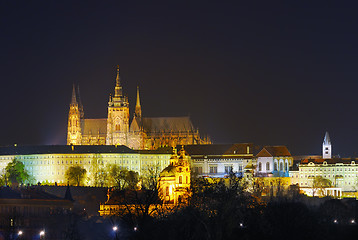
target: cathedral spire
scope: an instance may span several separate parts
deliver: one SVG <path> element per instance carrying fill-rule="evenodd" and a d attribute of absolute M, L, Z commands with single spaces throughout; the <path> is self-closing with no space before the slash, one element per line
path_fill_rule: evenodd
<path fill-rule="evenodd" d="M 73 84 L 72 98 L 71 102 L 72 106 L 74 104 L 79 104 L 77 102 L 76 93 L 75 84 Z"/>
<path fill-rule="evenodd" d="M 139 87 L 138 85 L 137 87 L 137 97 L 136 101 L 135 114 L 136 117 L 141 118 L 142 115 L 140 102 Z"/>
<path fill-rule="evenodd" d="M 120 69 L 118 64 L 117 66 L 117 72 L 116 81 L 115 92 L 115 96 L 113 97 L 121 97 L 122 95 L 122 88 L 120 84 Z"/>

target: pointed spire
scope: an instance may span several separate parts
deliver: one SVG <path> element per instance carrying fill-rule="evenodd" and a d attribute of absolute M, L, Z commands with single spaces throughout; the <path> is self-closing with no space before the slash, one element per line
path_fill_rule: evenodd
<path fill-rule="evenodd" d="M 120 69 L 118 64 L 117 67 L 117 73 L 116 80 L 115 93 L 114 97 L 118 97 L 122 96 L 122 88 L 120 84 Z"/>
<path fill-rule="evenodd" d="M 325 159 L 330 159 L 332 156 L 332 147 L 330 138 L 328 132 L 326 132 L 325 135 L 324 140 L 322 146 L 322 158 Z"/>
<path fill-rule="evenodd" d="M 138 85 L 137 87 L 137 97 L 136 102 L 135 113 L 135 117 L 141 118 L 142 115 L 140 102 L 139 87 Z"/>
<path fill-rule="evenodd" d="M 322 142 L 326 145 L 330 145 L 331 143 L 329 135 L 327 131 L 326 131 L 324 139 L 324 142 Z"/>
<path fill-rule="evenodd" d="M 76 95 L 75 84 L 73 84 L 72 98 L 71 103 L 72 104 L 78 104 L 77 101 Z"/>
<path fill-rule="evenodd" d="M 120 69 L 118 64 L 117 67 L 117 71 L 116 82 L 116 86 L 120 86 Z"/>

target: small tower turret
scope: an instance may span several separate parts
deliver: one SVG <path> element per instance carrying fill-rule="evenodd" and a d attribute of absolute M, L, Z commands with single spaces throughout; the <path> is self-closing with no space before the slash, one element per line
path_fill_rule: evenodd
<path fill-rule="evenodd" d="M 325 159 L 331 159 L 332 157 L 332 147 L 330 139 L 328 132 L 326 132 L 325 135 L 324 140 L 322 146 L 322 158 Z"/>

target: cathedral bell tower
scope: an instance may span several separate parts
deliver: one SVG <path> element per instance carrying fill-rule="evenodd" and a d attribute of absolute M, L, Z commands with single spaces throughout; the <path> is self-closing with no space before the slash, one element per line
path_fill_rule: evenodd
<path fill-rule="evenodd" d="M 325 135 L 324 140 L 322 146 L 322 158 L 325 159 L 331 159 L 332 157 L 332 147 L 330 139 L 328 132 L 326 132 Z"/>
<path fill-rule="evenodd" d="M 81 125 L 81 120 L 83 117 L 83 111 L 82 104 L 77 101 L 75 86 L 74 84 L 73 86 L 72 99 L 70 104 L 70 108 L 68 118 L 68 126 L 67 141 L 67 145 L 81 145 L 82 138 Z"/>
<path fill-rule="evenodd" d="M 120 82 L 120 70 L 118 65 L 117 70 L 116 84 L 114 96 L 109 98 L 108 107 L 107 132 L 106 143 L 108 145 L 127 145 L 127 140 L 129 129 L 129 105 L 127 97 L 123 96 L 121 83 Z"/>

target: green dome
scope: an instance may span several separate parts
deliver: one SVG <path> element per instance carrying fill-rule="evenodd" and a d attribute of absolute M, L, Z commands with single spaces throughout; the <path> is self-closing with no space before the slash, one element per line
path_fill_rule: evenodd
<path fill-rule="evenodd" d="M 160 174 L 160 177 L 166 177 L 175 176 L 176 171 L 176 167 L 172 165 L 167 166 Z"/>

